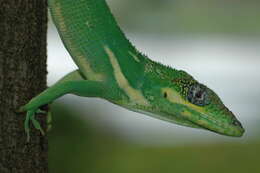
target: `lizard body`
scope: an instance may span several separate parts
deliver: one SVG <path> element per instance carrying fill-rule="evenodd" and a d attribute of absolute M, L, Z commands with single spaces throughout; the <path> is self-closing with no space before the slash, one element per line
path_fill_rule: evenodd
<path fill-rule="evenodd" d="M 34 117 L 41 106 L 50 102 L 63 95 L 68 93 L 86 97 L 99 97 L 126 108 L 133 111 L 140 112 L 167 121 L 186 126 L 210 130 L 224 135 L 233 136 L 242 136 L 244 130 L 241 124 L 235 117 L 231 111 L 226 108 L 220 99 L 213 91 L 197 81 L 187 73 L 181 70 L 177 70 L 153 61 L 138 51 L 129 41 L 125 36 L 117 24 L 105 1 L 106 0 L 49 0 L 49 6 L 52 17 L 64 44 L 77 66 L 78 70 L 71 72 L 54 85 L 41 93 L 20 109 L 20 111 L 27 111 L 25 126 L 25 130 L 29 135 L 29 122 L 31 121 L 36 128 L 42 131 L 41 127 Z"/>

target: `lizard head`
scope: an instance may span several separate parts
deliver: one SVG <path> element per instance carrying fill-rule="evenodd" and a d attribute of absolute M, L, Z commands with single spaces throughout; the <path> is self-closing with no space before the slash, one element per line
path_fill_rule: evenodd
<path fill-rule="evenodd" d="M 149 80 L 146 84 L 146 90 L 145 94 L 151 104 L 153 109 L 148 112 L 159 115 L 158 118 L 177 123 L 183 125 L 193 127 L 202 128 L 219 133 L 220 134 L 231 136 L 238 136 L 236 137 L 243 136 L 244 130 L 240 122 L 236 118 L 233 114 L 222 102 L 215 92 L 193 79 L 190 75 L 185 72 L 172 69 L 168 67 L 165 72 L 165 68 L 157 69 L 157 74 L 150 75 L 154 77 L 147 79 Z M 158 76 L 155 79 L 154 76 Z"/>

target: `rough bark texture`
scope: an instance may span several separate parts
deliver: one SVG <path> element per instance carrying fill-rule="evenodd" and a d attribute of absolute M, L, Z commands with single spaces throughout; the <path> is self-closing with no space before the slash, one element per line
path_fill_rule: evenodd
<path fill-rule="evenodd" d="M 0 0 L 0 173 L 48 173 L 47 154 L 47 138 L 40 135 L 39 131 L 31 130 L 31 138 L 30 143 L 26 143 L 26 136 L 24 130 L 23 124 L 25 117 L 25 113 L 15 113 L 19 107 L 27 102 L 34 96 L 46 88 L 46 41 L 47 19 L 47 0 Z M 39 116 L 41 124 L 45 124 L 46 116 Z"/>

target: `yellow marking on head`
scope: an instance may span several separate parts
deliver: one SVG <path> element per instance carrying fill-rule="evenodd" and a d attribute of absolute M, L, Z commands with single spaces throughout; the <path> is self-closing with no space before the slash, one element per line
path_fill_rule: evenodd
<path fill-rule="evenodd" d="M 107 53 L 111 64 L 113 68 L 115 77 L 118 84 L 121 89 L 125 91 L 125 92 L 133 102 L 141 105 L 148 106 L 149 104 L 149 103 L 139 90 L 133 88 L 129 85 L 128 81 L 125 77 L 122 72 L 119 64 L 116 58 L 114 53 L 113 53 L 109 47 L 105 46 L 104 45 L 104 49 L 106 53 Z"/>
<path fill-rule="evenodd" d="M 127 52 L 136 60 L 134 61 L 140 62 L 139 58 L 134 54 L 130 51 Z"/>
<path fill-rule="evenodd" d="M 171 88 L 164 88 L 163 87 L 162 92 L 166 92 L 167 93 L 167 97 L 166 100 L 167 98 L 170 102 L 180 104 L 185 105 L 199 112 L 203 113 L 205 112 L 203 108 L 195 105 L 183 99 L 178 92 L 177 92 Z"/>
<path fill-rule="evenodd" d="M 186 110 L 185 109 L 182 113 L 182 115 L 184 115 L 186 117 L 191 117 L 192 115 L 192 113 Z"/>

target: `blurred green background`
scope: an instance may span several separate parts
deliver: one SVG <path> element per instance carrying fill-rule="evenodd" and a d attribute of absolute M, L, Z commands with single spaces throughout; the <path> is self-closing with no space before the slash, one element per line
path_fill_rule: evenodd
<path fill-rule="evenodd" d="M 123 140 L 112 134 L 93 127 L 94 125 L 87 122 L 76 116 L 74 112 L 70 112 L 64 105 L 54 104 L 52 110 L 54 117 L 52 130 L 49 134 L 49 165 L 51 173 L 86 173 L 88 172 L 95 173 L 170 173 L 174 172 L 183 173 L 190 172 L 197 173 L 231 173 L 260 172 L 259 162 L 260 146 L 260 141 L 245 143 L 230 143 L 202 144 L 170 146 L 159 146 L 139 145 Z"/>
<path fill-rule="evenodd" d="M 259 162 L 260 148 L 260 118 L 258 109 L 260 101 L 260 71 L 259 67 L 260 63 L 260 1 L 254 0 L 243 1 L 239 0 L 195 0 L 107 0 L 116 18 L 130 40 L 141 50 L 147 54 L 153 59 L 180 69 L 186 70 L 196 78 L 215 90 L 220 96 L 228 107 L 235 113 L 246 129 L 245 135 L 241 138 L 235 138 L 218 135 L 211 132 L 183 127 L 153 119 L 141 114 L 128 111 L 99 99 L 82 98 L 74 96 L 66 96 L 52 104 L 53 123 L 51 131 L 48 135 L 49 139 L 49 165 L 51 173 L 184 173 L 209 173 L 229 173 L 260 172 Z M 68 72 L 76 68 L 62 45 L 52 22 L 50 20 L 48 39 L 49 70 L 48 83 L 52 84 Z"/>

